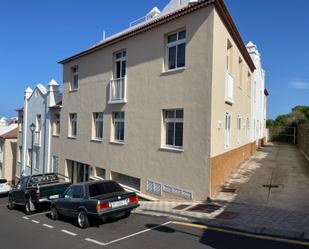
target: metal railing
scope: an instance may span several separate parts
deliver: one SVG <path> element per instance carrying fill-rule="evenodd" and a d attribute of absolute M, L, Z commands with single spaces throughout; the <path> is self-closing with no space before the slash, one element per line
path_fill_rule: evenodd
<path fill-rule="evenodd" d="M 109 102 L 110 104 L 115 103 L 125 103 L 126 101 L 126 77 L 122 77 L 124 78 L 114 79 L 109 82 Z"/>

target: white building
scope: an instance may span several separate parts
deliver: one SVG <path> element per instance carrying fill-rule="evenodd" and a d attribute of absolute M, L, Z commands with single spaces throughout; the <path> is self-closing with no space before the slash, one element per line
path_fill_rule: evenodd
<path fill-rule="evenodd" d="M 249 53 L 254 63 L 256 68 L 253 75 L 252 100 L 252 105 L 251 134 L 251 138 L 253 142 L 255 140 L 257 145 L 260 146 L 262 141 L 265 137 L 266 131 L 266 98 L 268 94 L 265 85 L 265 71 L 262 66 L 261 60 L 261 56 L 258 50 L 256 45 L 250 41 L 246 46 Z"/>
<path fill-rule="evenodd" d="M 52 134 L 51 111 L 51 107 L 55 106 L 61 99 L 61 95 L 58 84 L 54 79 L 48 84 L 47 88 L 39 83 L 33 91 L 29 86 L 24 93 L 24 105 L 22 109 L 18 110 L 18 122 L 19 126 L 18 143 L 18 150 L 16 176 L 18 177 L 22 174 L 31 175 L 31 166 L 33 174 L 49 172 L 51 171 L 50 161 L 51 139 Z M 32 123 L 35 126 L 32 133 L 31 128 Z M 32 151 L 32 143 L 33 145 L 33 154 Z"/>

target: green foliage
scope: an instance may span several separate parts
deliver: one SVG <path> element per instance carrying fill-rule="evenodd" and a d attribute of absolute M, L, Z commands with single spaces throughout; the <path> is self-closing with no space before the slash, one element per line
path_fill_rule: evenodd
<path fill-rule="evenodd" d="M 273 129 L 275 129 L 279 127 L 288 126 L 295 126 L 298 124 L 306 122 L 309 122 L 309 106 L 295 106 L 290 113 L 285 115 L 279 115 L 275 120 L 271 120 L 271 119 L 266 122 L 268 128 Z"/>

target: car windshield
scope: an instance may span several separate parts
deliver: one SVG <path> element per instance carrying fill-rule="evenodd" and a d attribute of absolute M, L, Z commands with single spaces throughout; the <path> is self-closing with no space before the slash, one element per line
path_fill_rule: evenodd
<path fill-rule="evenodd" d="M 8 182 L 7 181 L 6 179 L 0 179 L 0 184 L 4 184 Z"/>
<path fill-rule="evenodd" d="M 90 197 L 93 197 L 110 193 L 121 192 L 125 190 L 117 183 L 113 181 L 105 181 L 107 182 L 102 182 L 94 184 L 89 185 L 89 193 Z"/>

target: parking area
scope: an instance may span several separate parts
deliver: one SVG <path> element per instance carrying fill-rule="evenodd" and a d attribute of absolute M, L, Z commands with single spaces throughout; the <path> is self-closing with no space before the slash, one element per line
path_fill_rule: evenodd
<path fill-rule="evenodd" d="M 99 224 L 86 229 L 81 229 L 76 226 L 75 221 L 69 220 L 60 220 L 54 221 L 49 218 L 49 212 L 43 212 L 25 216 L 22 209 L 10 211 L 6 207 L 7 197 L 0 197 L 0 235 L 1 247 L 6 249 L 13 248 L 50 249 L 54 248 L 61 249 L 96 249 L 104 247 L 109 248 L 172 248 L 182 248 L 186 249 L 197 248 L 215 248 L 226 249 L 235 248 L 239 249 L 244 248 L 280 248 L 284 249 L 291 248 L 307 248 L 309 242 L 304 244 L 297 242 L 296 244 L 290 241 L 272 239 L 240 233 L 233 231 L 211 228 L 202 225 L 185 223 L 169 220 L 165 218 L 147 216 L 132 214 L 129 218 L 114 220 Z"/>

